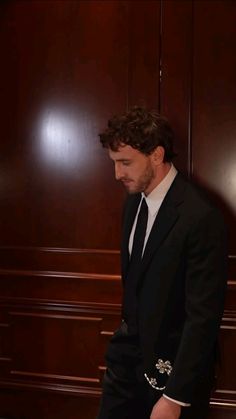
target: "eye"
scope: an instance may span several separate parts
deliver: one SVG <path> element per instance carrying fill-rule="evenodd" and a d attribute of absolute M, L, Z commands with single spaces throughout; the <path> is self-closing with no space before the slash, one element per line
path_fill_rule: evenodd
<path fill-rule="evenodd" d="M 127 160 L 123 160 L 123 162 L 122 162 L 124 166 L 129 166 L 131 163 L 131 161 Z"/>

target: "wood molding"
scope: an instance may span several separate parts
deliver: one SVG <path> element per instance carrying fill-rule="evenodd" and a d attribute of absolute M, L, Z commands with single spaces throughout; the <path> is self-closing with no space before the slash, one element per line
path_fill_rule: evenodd
<path fill-rule="evenodd" d="M 12 271 L 16 272 L 21 271 L 25 272 L 29 271 L 33 272 L 38 271 L 42 272 L 75 273 L 79 272 L 85 274 L 87 273 L 99 275 L 120 275 L 120 253 L 118 250 L 100 249 L 85 249 L 38 247 L 14 246 L 2 246 L 0 249 L 0 268 L 3 272 Z"/>

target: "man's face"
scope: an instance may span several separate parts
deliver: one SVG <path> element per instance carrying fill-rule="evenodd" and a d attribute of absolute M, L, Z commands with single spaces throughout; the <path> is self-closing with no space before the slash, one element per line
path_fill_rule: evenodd
<path fill-rule="evenodd" d="M 109 148 L 109 157 L 113 160 L 115 167 L 115 175 L 116 179 L 122 181 L 128 192 L 128 193 L 132 194 L 136 193 L 143 192 L 147 195 L 150 193 L 153 188 L 153 185 L 155 177 L 155 169 L 152 163 L 151 155 L 146 156 L 144 154 L 128 145 L 122 145 L 117 151 L 113 151 Z"/>

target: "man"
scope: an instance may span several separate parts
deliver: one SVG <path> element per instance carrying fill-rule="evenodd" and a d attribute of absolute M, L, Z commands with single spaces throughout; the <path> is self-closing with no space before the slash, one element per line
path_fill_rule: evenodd
<path fill-rule="evenodd" d="M 210 394 L 213 383 L 218 330 L 223 312 L 223 305 L 226 283 L 226 253 L 224 224 L 219 213 L 202 195 L 199 191 L 179 174 L 171 162 L 174 156 L 173 147 L 173 134 L 167 120 L 156 113 L 136 106 L 125 114 L 112 118 L 108 123 L 108 128 L 99 136 L 103 147 L 107 148 L 110 156 L 114 163 L 116 179 L 122 181 L 129 194 L 123 216 L 123 233 L 121 254 L 124 291 L 121 325 L 112 338 L 106 355 L 107 369 L 104 377 L 103 394 L 98 419 L 203 419 L 207 417 Z"/>

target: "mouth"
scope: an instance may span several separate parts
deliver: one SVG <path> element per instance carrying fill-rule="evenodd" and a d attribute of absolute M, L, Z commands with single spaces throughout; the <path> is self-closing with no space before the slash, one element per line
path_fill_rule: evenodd
<path fill-rule="evenodd" d="M 122 183 L 126 186 L 128 186 L 132 181 L 127 179 L 123 179 L 125 180 L 122 180 Z"/>

